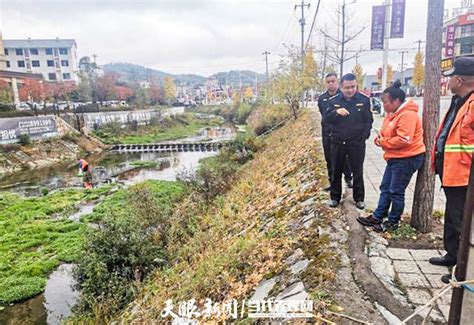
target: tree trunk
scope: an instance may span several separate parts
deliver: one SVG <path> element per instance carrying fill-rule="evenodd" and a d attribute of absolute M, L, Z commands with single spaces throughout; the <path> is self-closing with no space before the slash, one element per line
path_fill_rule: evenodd
<path fill-rule="evenodd" d="M 427 36 L 425 66 L 425 88 L 423 104 L 423 119 L 424 141 L 426 148 L 425 161 L 424 165 L 417 175 L 411 221 L 411 226 L 423 233 L 431 232 L 432 227 L 432 216 L 434 196 L 435 176 L 431 168 L 431 159 L 430 154 L 435 143 L 435 135 L 439 122 L 440 90 L 441 66 L 442 27 L 444 8 L 444 0 L 429 0 L 428 7 Z"/>

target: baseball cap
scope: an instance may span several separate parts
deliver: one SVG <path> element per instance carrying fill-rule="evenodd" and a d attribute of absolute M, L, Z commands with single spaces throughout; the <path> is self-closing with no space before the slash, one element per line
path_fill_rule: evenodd
<path fill-rule="evenodd" d="M 455 60 L 453 66 L 454 67 L 449 70 L 446 71 L 442 74 L 445 76 L 459 75 L 464 76 L 474 76 L 474 57 L 460 57 L 456 59 Z"/>

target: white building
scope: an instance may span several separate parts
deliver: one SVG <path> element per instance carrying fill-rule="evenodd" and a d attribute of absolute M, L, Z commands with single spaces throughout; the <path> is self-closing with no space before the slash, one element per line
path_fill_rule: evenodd
<path fill-rule="evenodd" d="M 73 81 L 77 83 L 79 81 L 78 72 L 77 46 L 75 40 L 71 39 L 57 39 L 52 39 L 36 40 L 32 39 L 20 40 L 3 40 L 6 60 L 6 71 L 29 73 L 41 73 L 46 81 L 54 82 L 57 81 Z"/>

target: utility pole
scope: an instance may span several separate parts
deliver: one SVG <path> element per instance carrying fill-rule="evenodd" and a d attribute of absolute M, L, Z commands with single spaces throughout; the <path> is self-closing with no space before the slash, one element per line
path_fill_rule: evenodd
<path fill-rule="evenodd" d="M 345 32 L 346 26 L 345 13 L 346 1 L 344 0 L 343 3 L 341 12 L 342 18 L 342 29 L 341 48 L 340 67 L 340 73 L 339 75 L 341 79 L 343 75 L 344 65 L 345 45 Z"/>
<path fill-rule="evenodd" d="M 358 59 L 360 55 L 360 53 L 356 53 L 355 58 L 355 62 L 357 66 L 358 64 Z"/>
<path fill-rule="evenodd" d="M 428 5 L 428 12 L 426 40 L 425 77 L 425 95 L 423 99 L 422 125 L 424 130 L 423 139 L 426 146 L 425 161 L 430 163 L 430 157 L 435 141 L 435 133 L 438 127 L 439 121 L 440 91 L 441 68 L 442 32 L 444 5 L 444 0 L 429 0 Z M 431 164 L 425 163 L 423 167 L 418 171 L 414 195 L 414 200 L 412 209 L 411 226 L 423 233 L 431 232 L 432 226 L 432 216 L 434 196 L 435 176 L 431 168 Z"/>
<path fill-rule="evenodd" d="M 299 7 L 301 8 L 301 18 L 299 21 L 301 28 L 301 61 L 302 59 L 301 66 L 301 70 L 303 73 L 304 67 L 304 58 L 305 54 L 304 43 L 304 30 L 305 22 L 304 9 L 306 6 L 309 10 L 310 5 L 309 3 L 307 4 L 304 3 L 304 0 L 302 0 L 300 5 L 295 5 L 294 11 L 295 10 Z"/>
<path fill-rule="evenodd" d="M 400 51 L 399 54 L 401 54 L 401 80 L 402 78 L 401 82 L 403 86 L 405 84 L 404 75 L 404 54 L 409 52 L 407 51 Z"/>
<path fill-rule="evenodd" d="M 239 91 L 240 103 L 244 102 L 243 101 L 242 90 L 242 85 L 241 72 L 239 69 Z"/>
<path fill-rule="evenodd" d="M 418 43 L 418 53 L 420 53 L 421 49 L 421 43 L 425 43 L 425 41 L 419 40 L 414 42 L 414 43 Z"/>
<path fill-rule="evenodd" d="M 269 79 L 268 61 L 268 55 L 271 53 L 267 51 L 265 51 L 261 54 L 265 55 L 266 69 L 266 79 L 267 83 Z"/>

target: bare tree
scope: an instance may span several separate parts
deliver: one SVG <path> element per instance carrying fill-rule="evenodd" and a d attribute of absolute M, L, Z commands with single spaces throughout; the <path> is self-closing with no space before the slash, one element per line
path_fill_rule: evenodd
<path fill-rule="evenodd" d="M 337 36 L 334 36 L 326 30 L 319 30 L 328 43 L 329 50 L 326 53 L 326 58 L 330 61 L 339 65 L 339 75 L 342 76 L 344 72 L 344 63 L 349 60 L 354 59 L 360 52 L 360 50 L 353 50 L 349 48 L 349 45 L 368 27 L 365 25 L 357 29 L 347 27 L 355 25 L 354 12 L 349 12 L 345 0 L 344 0 L 343 5 L 338 8 L 336 12 L 337 14 L 337 21 L 334 22 L 334 26 L 338 26 Z M 339 25 L 341 28 L 341 33 L 339 33 Z"/>

